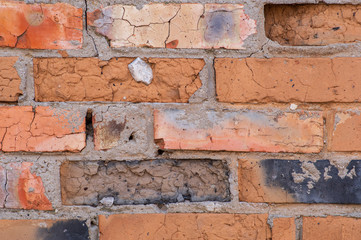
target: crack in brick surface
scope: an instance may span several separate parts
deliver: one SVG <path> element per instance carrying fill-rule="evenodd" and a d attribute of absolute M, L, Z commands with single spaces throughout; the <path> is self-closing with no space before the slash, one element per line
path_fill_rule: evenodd
<path fill-rule="evenodd" d="M 47 4 L 27 4 L 22 2 L 0 1 L 0 46 L 7 47 L 38 49 L 78 49 L 82 47 L 83 38 L 82 29 L 82 9 L 65 3 Z"/>
<path fill-rule="evenodd" d="M 228 178 L 228 168 L 226 164 L 221 161 L 201 160 L 154 160 L 150 161 L 115 162 L 116 161 L 107 162 L 68 162 L 62 165 L 61 172 L 62 200 L 65 205 L 98 205 L 100 200 L 106 197 L 114 197 L 114 205 L 131 204 L 141 204 L 158 203 L 181 202 L 188 200 L 193 202 L 206 201 L 230 201 L 230 194 Z"/>
<path fill-rule="evenodd" d="M 17 101 L 22 92 L 20 89 L 21 80 L 14 66 L 14 65 L 18 59 L 17 57 L 0 57 L 0 101 L 7 102 L 13 102 Z"/>
<path fill-rule="evenodd" d="M 127 66 L 135 59 L 133 58 L 114 58 L 108 61 L 101 61 L 95 58 L 68 58 L 64 59 L 54 58 L 42 58 L 40 59 L 34 59 L 34 67 L 35 89 L 36 101 L 118 101 L 141 102 L 188 102 L 189 99 L 202 85 L 199 74 L 205 64 L 203 60 L 199 59 L 174 59 L 150 58 L 144 60 L 151 66 L 153 73 L 153 81 L 148 85 L 134 80 Z"/>
<path fill-rule="evenodd" d="M 59 111 L 49 107 L 37 106 L 33 112 L 32 106 L 16 106 L 12 107 L 0 107 L 0 128 L 1 150 L 5 152 L 23 151 L 38 152 L 47 152 L 66 151 L 77 152 L 81 150 L 85 147 L 85 115 L 77 111 L 73 112 L 69 110 L 63 110 Z"/>
<path fill-rule="evenodd" d="M 142 47 L 165 48 L 218 48 L 239 49 L 243 48 L 243 44 L 245 39 L 256 32 L 256 23 L 245 14 L 243 9 L 243 5 L 237 4 L 193 4 L 189 3 L 183 4 L 173 4 L 151 3 L 153 4 L 144 5 L 142 9 L 138 9 L 134 6 L 128 5 L 113 5 L 88 13 L 88 24 L 95 27 L 97 32 L 107 37 L 110 41 L 111 46 L 116 48 L 123 47 Z"/>
<path fill-rule="evenodd" d="M 361 5 L 347 5 L 335 4 L 331 5 L 323 4 L 314 4 L 280 5 L 265 5 L 265 29 L 267 37 L 283 45 L 292 45 L 301 46 L 314 45 L 318 46 L 339 43 L 349 43 L 356 42 L 361 40 Z"/>

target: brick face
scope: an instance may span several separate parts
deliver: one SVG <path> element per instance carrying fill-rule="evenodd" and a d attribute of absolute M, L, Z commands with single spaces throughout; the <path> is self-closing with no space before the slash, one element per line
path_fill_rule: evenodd
<path fill-rule="evenodd" d="M 103 198 L 112 197 L 115 205 L 130 204 L 162 203 L 192 201 L 192 202 L 209 201 L 230 201 L 228 177 L 228 169 L 226 165 L 220 161 L 200 160 L 152 160 L 154 161 L 118 162 L 87 162 L 75 163 L 69 162 L 62 165 L 61 170 L 62 200 L 65 205 L 98 205 Z"/>
<path fill-rule="evenodd" d="M 287 5 L 280 5 L 265 5 L 265 28 L 267 37 L 283 45 L 307 45 L 325 45 L 337 43 L 351 43 L 361 40 L 361 5 L 347 5 L 337 4 L 327 5 L 321 4 L 317 5 L 313 4 Z"/>
<path fill-rule="evenodd" d="M 275 218 L 277 219 L 273 219 L 272 236 L 272 240 L 296 240 L 296 230 L 295 219 L 293 218 Z"/>
<path fill-rule="evenodd" d="M 303 229 L 302 233 L 303 239 L 312 240 L 324 239 L 335 240 L 343 239 L 356 240 L 360 238 L 361 234 L 361 219 L 335 216 L 330 216 L 326 217 L 303 217 Z"/>
<path fill-rule="evenodd" d="M 228 58 L 215 59 L 216 83 L 217 98 L 220 102 L 235 102 L 239 103 L 258 102 L 265 103 L 274 102 L 360 102 L 361 80 L 360 76 L 361 62 L 360 58 L 284 58 L 259 59 L 255 58 L 236 59 Z"/>
<path fill-rule="evenodd" d="M 31 106 L 15 106 L 13 107 L 0 107 L 0 142 L 1 150 L 5 152 L 14 152 L 18 151 L 33 152 L 48 152 L 67 151 L 76 152 L 82 150 L 85 146 L 85 115 L 77 111 L 63 110 L 47 107 L 36 107 L 34 111 Z"/>
<path fill-rule="evenodd" d="M 269 227 L 266 220 L 267 214 L 252 214 L 248 215 L 242 214 L 120 214 L 108 216 L 100 215 L 99 220 L 100 240 L 137 239 L 228 239 L 239 239 L 260 240 L 271 239 L 271 235 Z"/>
<path fill-rule="evenodd" d="M 77 49 L 82 47 L 82 9 L 75 8 L 74 6 L 65 3 L 47 4 L 26 4 L 22 2 L 10 1 L 0 1 L 0 34 L 1 38 L 0 42 L 0 46 L 7 47 L 38 49 Z"/>
<path fill-rule="evenodd" d="M 168 109 L 154 111 L 154 138 L 156 143 L 163 149 L 192 150 L 230 151 L 261 152 L 319 152 L 323 144 L 323 122 L 319 112 L 291 113 L 283 113 L 255 111 L 226 111 L 218 112 L 211 110 L 206 110 L 200 113 L 188 114 L 183 110 L 175 109 Z"/>
<path fill-rule="evenodd" d="M 361 151 L 361 145 L 360 141 L 355 140 L 361 138 L 361 117 L 359 111 L 346 111 L 342 112 L 330 112 L 328 115 L 328 132 L 329 138 L 328 149 L 331 151 Z"/>
<path fill-rule="evenodd" d="M 20 89 L 21 80 L 14 66 L 14 65 L 18 59 L 17 57 L 0 57 L 0 101 L 3 102 L 13 102 L 17 101 L 22 92 Z"/>
<path fill-rule="evenodd" d="M 45 195 L 45 191 L 41 177 L 40 177 L 30 171 L 33 163 L 24 162 L 20 163 L 12 163 L 8 164 L 4 167 L 0 166 L 0 208 L 14 208 L 29 209 L 48 210 L 52 210 L 52 206 L 49 200 Z"/>
<path fill-rule="evenodd" d="M 114 58 L 108 61 L 101 61 L 95 58 L 66 58 L 62 59 L 54 58 L 43 58 L 41 59 L 34 59 L 35 93 L 37 101 L 112 101 L 116 102 L 120 101 L 137 102 L 187 102 L 190 97 L 202 85 L 199 74 L 204 65 L 204 61 L 199 59 L 173 59 L 151 58 L 145 61 L 152 67 L 153 75 L 153 79 L 151 84 L 147 85 L 141 82 L 136 82 L 127 67 L 135 58 Z"/>
<path fill-rule="evenodd" d="M 243 48 L 243 43 L 246 38 L 256 32 L 256 25 L 254 20 L 244 13 L 243 5 L 237 4 L 198 4 L 194 3 L 176 4 L 151 3 L 138 10 L 136 6 L 124 5 L 114 5 L 107 7 L 88 13 L 88 24 L 96 27 L 96 31 L 109 39 L 112 47 L 139 47 L 168 48 L 217 48 L 238 49 Z"/>

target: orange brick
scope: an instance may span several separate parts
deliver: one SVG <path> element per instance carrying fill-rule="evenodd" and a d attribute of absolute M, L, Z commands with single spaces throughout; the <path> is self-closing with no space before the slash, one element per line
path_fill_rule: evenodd
<path fill-rule="evenodd" d="M 13 102 L 17 101 L 22 92 L 19 88 L 21 83 L 21 80 L 14 66 L 18 58 L 16 57 L 0 57 L 0 101 L 5 102 Z"/>
<path fill-rule="evenodd" d="M 287 58 L 275 58 L 267 59 L 247 58 L 241 59 L 223 58 L 215 59 L 216 85 L 217 97 L 219 101 L 224 102 L 240 103 L 259 102 L 263 103 L 272 102 L 361 102 L 361 98 L 359 93 L 361 90 L 361 58 L 297 58 L 293 59 Z"/>
<path fill-rule="evenodd" d="M 275 218 L 274 220 L 273 218 L 272 238 L 272 240 L 296 240 L 296 232 L 295 219 L 293 218 Z"/>
<path fill-rule="evenodd" d="M 356 139 L 361 139 L 361 117 L 359 111 L 346 111 L 342 112 L 330 112 L 328 115 L 328 122 L 327 126 L 328 130 L 328 149 L 331 151 L 361 151 L 361 142 Z"/>
<path fill-rule="evenodd" d="M 359 240 L 361 235 L 361 219 L 344 217 L 336 216 L 329 216 L 324 218 L 322 217 L 303 217 L 303 225 L 302 238 L 309 240 L 318 240 L 322 239 L 333 240 L 339 240 L 343 239 L 352 240 Z"/>
<path fill-rule="evenodd" d="M 252 214 L 248 215 L 242 214 L 195 214 L 191 213 L 187 214 L 126 214 L 112 215 L 107 217 L 102 215 L 99 216 L 99 222 L 100 240 L 115 240 L 126 239 L 130 240 L 141 239 L 234 239 L 261 240 L 270 239 L 271 236 L 266 214 Z"/>
<path fill-rule="evenodd" d="M 85 147 L 85 115 L 77 111 L 64 110 L 47 107 L 37 107 L 34 112 L 31 106 L 17 106 L 13 107 L 0 107 L 0 149 L 5 152 L 23 151 L 38 152 L 49 152 L 66 151 L 77 152 L 81 150 Z"/>
<path fill-rule="evenodd" d="M 138 82 L 134 80 L 128 68 L 128 64 L 132 63 L 135 58 L 114 58 L 108 61 L 101 61 L 96 58 L 68 58 L 64 59 L 54 58 L 34 59 L 35 94 L 37 101 L 111 101 L 115 102 L 119 101 L 138 102 L 186 102 L 202 84 L 199 75 L 204 65 L 204 61 L 200 59 L 172 59 L 152 58 L 145 60 L 152 68 L 153 76 L 152 82 L 148 85 L 142 82 Z"/>
<path fill-rule="evenodd" d="M 0 220 L 0 235 L 2 239 L 17 240 L 32 240 L 55 239 L 80 239 L 84 240 L 89 238 L 88 228 L 85 222 L 86 221 L 82 221 L 74 219 L 68 220 Z"/>
<path fill-rule="evenodd" d="M 249 110 L 245 111 L 223 111 L 219 112 L 212 110 L 205 110 L 198 113 L 183 110 L 173 109 L 154 111 L 154 139 L 162 149 L 204 150 L 219 151 L 239 151 L 278 152 L 302 152 L 306 153 L 319 152 L 323 145 L 323 123 L 322 118 L 319 112 L 285 113 Z"/>
<path fill-rule="evenodd" d="M 339 43 L 349 43 L 356 42 L 361 40 L 361 5 L 335 4 L 274 4 L 265 6 L 265 26 L 266 36 L 272 40 L 276 41 L 282 45 L 325 45 Z"/>
<path fill-rule="evenodd" d="M 39 49 L 77 49 L 82 47 L 82 9 L 78 8 L 66 3 L 46 4 L 27 4 L 23 2 L 11 1 L 7 1 L 1 0 L 0 5 L 0 46 L 7 47 Z"/>
<path fill-rule="evenodd" d="M 49 200 L 45 195 L 45 190 L 41 179 L 42 178 L 31 172 L 31 167 L 34 163 L 23 162 L 21 163 L 12 163 L 8 164 L 5 168 L 0 165 L 0 207 L 11 208 L 33 209 L 44 210 L 51 210 L 52 206 Z"/>
<path fill-rule="evenodd" d="M 98 9 L 93 12 L 88 13 L 88 24 L 95 27 L 97 32 L 107 37 L 110 41 L 111 46 L 116 48 L 123 47 L 142 47 L 165 48 L 216 48 L 239 49 L 243 48 L 244 40 L 256 32 L 256 22 L 245 14 L 244 6 L 240 4 L 211 4 L 189 3 L 182 4 L 166 3 L 152 3 L 145 5 L 140 9 L 133 5 L 122 5 L 118 4 Z"/>

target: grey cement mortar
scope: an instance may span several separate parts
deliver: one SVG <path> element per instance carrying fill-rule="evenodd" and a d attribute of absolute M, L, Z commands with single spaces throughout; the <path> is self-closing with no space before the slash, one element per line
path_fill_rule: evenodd
<path fill-rule="evenodd" d="M 74 218 L 87 220 L 92 240 L 98 239 L 97 216 L 101 214 L 107 215 L 125 213 L 240 213 L 244 214 L 261 213 L 268 213 L 270 225 L 275 217 L 296 217 L 297 233 L 297 239 L 301 239 L 302 221 L 301 216 L 324 216 L 329 215 L 355 217 L 361 218 L 361 205 L 313 204 L 271 204 L 238 202 L 238 159 L 260 159 L 271 158 L 305 160 L 330 159 L 335 162 L 348 161 L 355 159 L 361 159 L 361 152 L 331 153 L 324 150 L 318 154 L 270 153 L 215 152 L 205 151 L 165 151 L 162 155 L 158 155 L 158 148 L 153 142 L 152 109 L 181 108 L 190 108 L 189 114 L 208 108 L 219 110 L 224 109 L 268 109 L 277 108 L 289 111 L 289 104 L 224 104 L 216 101 L 213 60 L 217 57 L 241 58 L 248 57 L 266 58 L 277 57 L 361 57 L 361 43 L 335 44 L 314 47 L 282 46 L 266 38 L 264 28 L 263 5 L 268 4 L 314 3 L 323 2 L 331 4 L 361 4 L 361 0 L 334 0 L 330 1 L 290 0 L 232 0 L 166 1 L 153 1 L 153 2 L 194 3 L 235 3 L 244 4 L 245 13 L 257 21 L 257 33 L 248 38 L 244 45 L 245 49 L 239 50 L 216 49 L 212 50 L 194 49 L 158 49 L 136 48 L 110 49 L 106 38 L 96 33 L 93 28 L 83 23 L 83 48 L 76 50 L 66 50 L 70 57 L 98 57 L 103 60 L 107 60 L 113 57 L 126 57 L 203 58 L 206 64 L 200 75 L 203 86 L 191 97 L 189 104 L 183 104 L 141 103 L 137 104 L 127 103 L 96 102 L 40 103 L 34 101 L 34 88 L 32 72 L 32 57 L 61 57 L 57 50 L 34 50 L 2 48 L 0 52 L 0 56 L 18 56 L 19 58 L 15 66 L 22 81 L 21 85 L 24 95 L 20 97 L 18 105 L 47 106 L 84 111 L 88 109 L 96 110 L 110 107 L 134 112 L 134 114 L 148 112 L 146 119 L 148 125 L 143 137 L 149 140 L 149 146 L 140 152 L 136 147 L 131 147 L 125 151 L 118 148 L 102 151 L 94 151 L 93 136 L 87 136 L 87 147 L 81 153 L 5 153 L 0 153 L 0 159 L 2 163 L 27 161 L 34 162 L 32 169 L 37 175 L 41 176 L 46 190 L 46 195 L 53 204 L 54 210 L 50 211 L 0 209 L 0 219 L 69 219 Z M 216 202 L 209 202 L 193 203 L 189 202 L 160 205 L 136 205 L 114 206 L 109 209 L 101 207 L 75 206 L 63 206 L 61 200 L 59 166 L 66 161 L 131 160 L 162 159 L 210 159 L 226 161 L 230 169 L 229 177 L 231 196 L 231 202 L 226 203 Z M 101 5 L 126 4 L 141 6 L 150 2 L 145 0 L 138 1 L 128 0 L 119 1 L 87 0 L 89 1 L 65 0 L 38 1 L 26 0 L 30 3 L 37 2 L 48 3 L 65 2 L 81 8 L 88 11 L 93 11 Z M 331 109 L 346 110 L 361 109 L 361 103 L 342 104 L 326 103 L 324 104 L 298 104 L 298 110 L 327 110 Z M 1 103 L 0 105 L 17 105 Z"/>

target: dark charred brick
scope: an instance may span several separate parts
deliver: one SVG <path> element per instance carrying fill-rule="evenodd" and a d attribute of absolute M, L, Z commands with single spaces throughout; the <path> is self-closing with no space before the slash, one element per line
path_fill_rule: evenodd
<path fill-rule="evenodd" d="M 85 222 L 86 221 L 82 221 L 73 219 L 71 220 L 57 221 L 49 228 L 39 228 L 37 232 L 38 239 L 41 240 L 88 240 L 89 238 L 88 228 Z"/>
<path fill-rule="evenodd" d="M 187 200 L 194 202 L 207 201 L 230 201 L 230 194 L 228 178 L 228 169 L 227 164 L 221 161 L 215 160 L 155 160 L 151 161 L 114 161 L 106 162 L 102 161 L 96 162 L 67 162 L 62 165 L 61 170 L 62 200 L 65 205 L 98 205 L 103 198 L 114 198 L 114 205 L 131 204 L 137 204 L 166 203 L 181 202 Z"/>

